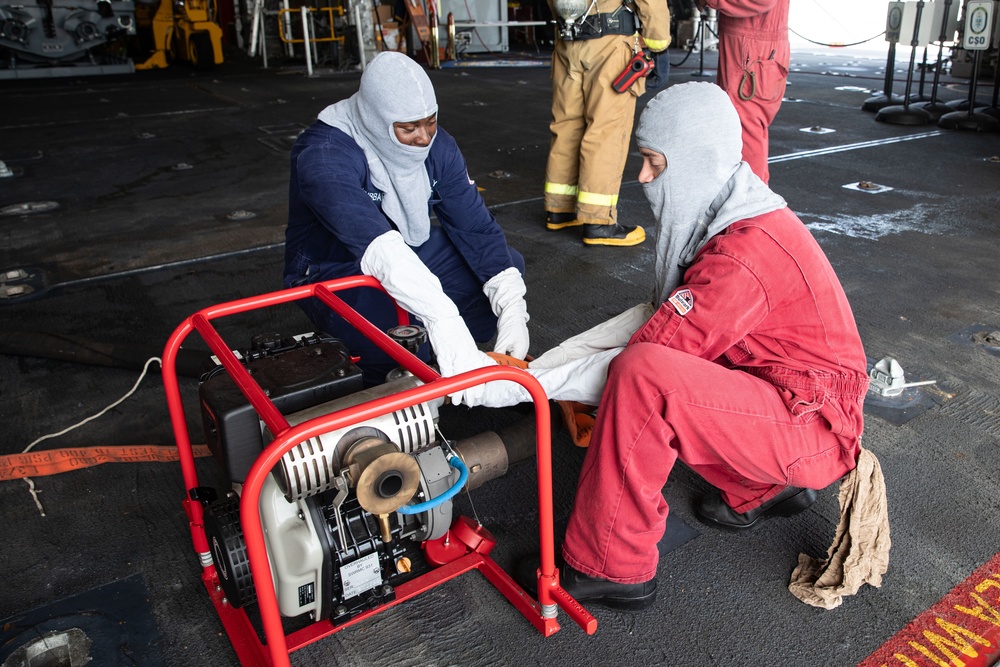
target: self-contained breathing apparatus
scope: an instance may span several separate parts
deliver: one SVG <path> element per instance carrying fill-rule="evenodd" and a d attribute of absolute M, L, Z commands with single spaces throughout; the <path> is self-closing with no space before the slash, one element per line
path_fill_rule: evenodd
<path fill-rule="evenodd" d="M 590 14 L 596 4 L 596 0 L 556 0 L 554 4 L 557 16 L 558 37 L 566 41 L 579 41 L 599 38 L 610 35 L 636 35 L 636 43 L 633 49 L 634 56 L 614 81 L 612 86 L 617 93 L 624 93 L 640 78 L 652 76 L 657 65 L 657 59 L 651 51 L 640 46 L 641 41 L 638 35 L 642 28 L 641 20 L 627 1 L 611 12 Z M 661 75 L 663 82 L 657 82 L 651 89 L 661 87 L 667 76 L 666 71 Z"/>
<path fill-rule="evenodd" d="M 554 4 L 558 37 L 566 41 L 578 41 L 598 38 L 609 35 L 633 35 L 641 29 L 641 23 L 635 13 L 628 4 L 624 3 L 612 12 L 590 14 L 591 10 L 596 6 L 596 0 L 589 2 L 585 0 L 556 0 Z"/>

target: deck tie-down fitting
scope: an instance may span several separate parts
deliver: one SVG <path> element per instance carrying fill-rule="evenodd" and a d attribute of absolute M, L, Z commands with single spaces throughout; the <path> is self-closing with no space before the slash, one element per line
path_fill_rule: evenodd
<path fill-rule="evenodd" d="M 871 381 L 870 389 L 885 397 L 892 397 L 901 395 L 906 388 L 935 384 L 937 380 L 906 382 L 903 369 L 896 359 L 891 357 L 885 357 L 876 363 L 869 373 Z"/>

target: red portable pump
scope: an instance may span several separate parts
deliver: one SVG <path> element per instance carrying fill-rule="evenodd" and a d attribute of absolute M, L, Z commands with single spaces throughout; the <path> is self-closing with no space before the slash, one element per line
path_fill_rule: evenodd
<path fill-rule="evenodd" d="M 289 653 L 474 569 L 479 571 L 546 637 L 558 631 L 557 606 L 590 634 L 596 631 L 597 620 L 560 587 L 554 554 L 549 403 L 543 389 L 531 375 L 519 369 L 498 365 L 444 378 L 344 303 L 335 293 L 347 289 L 383 289 L 373 277 L 359 276 L 298 287 L 212 306 L 189 316 L 172 334 L 163 353 L 163 379 L 186 490 L 183 502 L 203 581 L 242 665 L 290 665 Z M 451 498 L 466 485 L 471 488 L 506 471 L 503 445 L 490 433 L 453 443 L 437 435 L 437 409 L 450 394 L 496 379 L 517 382 L 529 392 L 535 405 L 535 452 L 537 457 L 540 555 L 537 602 L 488 556 L 496 541 L 482 525 L 463 516 L 451 517 Z M 400 377 L 376 388 L 360 389 L 359 371 L 341 342 L 319 335 L 257 338 L 253 348 L 235 353 L 214 328 L 212 320 L 313 297 L 327 305 L 401 365 Z M 181 344 L 195 331 L 205 340 L 219 364 L 203 377 L 199 398 L 209 447 L 233 486 L 222 495 L 199 484 L 176 369 Z M 315 622 L 286 634 L 284 619 L 302 615 Z M 262 643 L 245 608 L 257 604 L 265 639 Z M 400 327 L 408 323 L 407 313 L 396 306 Z M 412 567 L 415 554 L 425 563 L 423 568 Z"/>

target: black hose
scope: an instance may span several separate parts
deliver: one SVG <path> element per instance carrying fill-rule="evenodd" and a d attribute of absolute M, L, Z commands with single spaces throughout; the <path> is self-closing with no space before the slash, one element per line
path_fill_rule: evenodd
<path fill-rule="evenodd" d="M 507 452 L 508 464 L 512 465 L 528 459 L 534 457 L 536 453 L 536 437 L 535 416 L 533 408 L 527 416 L 509 426 L 496 431 L 502 441 Z M 554 436 L 562 424 L 561 414 L 559 408 L 554 402 L 550 401 L 550 413 L 552 417 L 552 426 L 551 431 Z"/>
<path fill-rule="evenodd" d="M 151 349 L 147 346 L 99 342 L 78 337 L 38 332 L 0 332 L 0 354 L 41 358 L 84 364 L 142 371 L 149 358 L 162 356 L 162 349 Z M 204 371 L 211 352 L 181 348 L 178 352 L 176 363 L 177 372 L 180 376 L 199 378 Z"/>

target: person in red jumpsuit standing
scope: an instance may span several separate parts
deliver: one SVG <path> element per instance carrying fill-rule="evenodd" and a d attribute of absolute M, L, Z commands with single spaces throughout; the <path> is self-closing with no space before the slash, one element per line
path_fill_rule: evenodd
<path fill-rule="evenodd" d="M 789 0 L 696 0 L 697 8 L 704 13 L 706 7 L 718 10 L 719 56 L 717 82 L 730 96 L 739 114 L 743 131 L 743 158 L 766 184 L 769 180 L 768 160 L 768 130 L 780 107 L 784 95 L 790 59 L 788 32 Z"/>
<path fill-rule="evenodd" d="M 644 162 L 639 178 L 657 220 L 656 308 L 611 362 L 562 549 L 559 583 L 574 599 L 626 610 L 642 610 L 655 602 L 659 542 L 664 533 L 669 508 L 661 492 L 676 461 L 680 460 L 716 488 L 696 505 L 699 518 L 708 524 L 735 529 L 749 529 L 765 516 L 791 515 L 808 507 L 821 490 L 855 469 L 861 449 L 864 398 L 869 384 L 864 350 L 848 300 L 824 252 L 801 221 L 741 160 L 741 121 L 725 92 L 713 83 L 695 82 L 670 87 L 652 99 L 640 117 L 636 138 Z"/>

